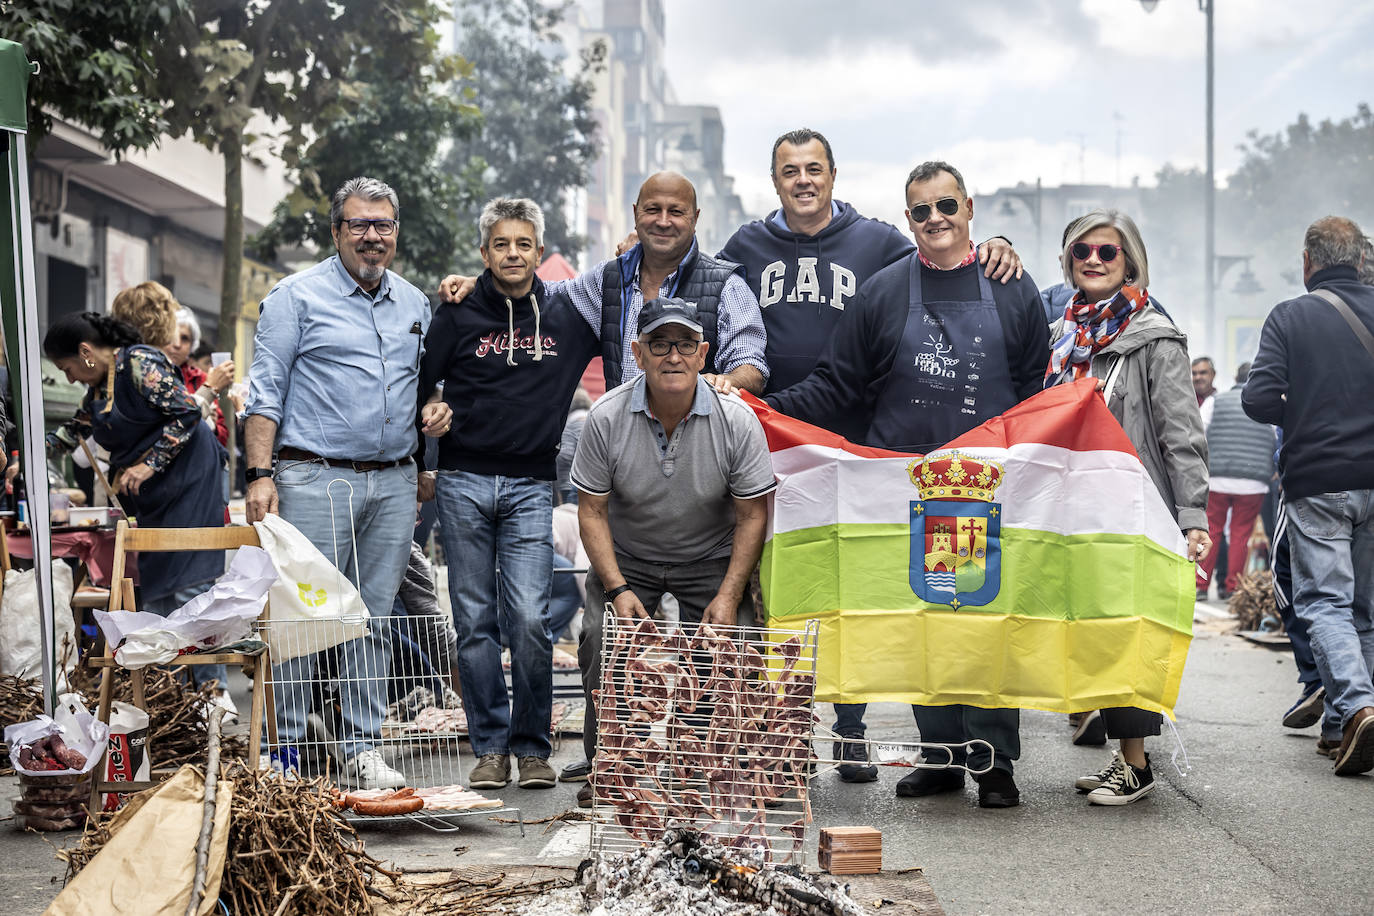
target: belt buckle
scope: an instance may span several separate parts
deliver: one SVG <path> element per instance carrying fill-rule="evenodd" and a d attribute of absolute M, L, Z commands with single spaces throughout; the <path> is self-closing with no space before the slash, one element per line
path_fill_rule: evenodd
<path fill-rule="evenodd" d="M 355 473 L 361 474 L 368 472 L 366 467 L 364 466 L 372 462 L 363 462 L 352 460 L 349 463 Z"/>

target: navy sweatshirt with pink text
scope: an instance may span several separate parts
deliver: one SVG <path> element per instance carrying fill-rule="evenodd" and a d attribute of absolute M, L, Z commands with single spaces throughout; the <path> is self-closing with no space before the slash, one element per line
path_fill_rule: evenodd
<path fill-rule="evenodd" d="M 444 401 L 453 409 L 452 429 L 439 440 L 439 468 L 488 475 L 555 479 L 558 448 L 570 403 L 587 364 L 601 350 L 597 335 L 563 293 L 550 296 L 542 281 L 535 276 L 530 294 L 509 298 L 496 288 L 489 271 L 483 271 L 473 291 L 461 303 L 440 305 L 425 337 L 419 388 L 422 398 L 442 381 Z"/>

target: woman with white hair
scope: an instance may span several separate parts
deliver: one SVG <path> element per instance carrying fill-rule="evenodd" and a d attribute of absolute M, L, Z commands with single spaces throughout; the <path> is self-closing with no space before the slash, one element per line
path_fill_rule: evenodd
<path fill-rule="evenodd" d="M 1206 516 L 1208 477 L 1205 433 L 1191 382 L 1186 336 L 1149 301 L 1148 262 L 1142 238 L 1132 218 L 1116 210 L 1096 209 L 1075 221 L 1066 230 L 1061 260 L 1067 284 L 1075 291 L 1062 316 L 1051 327 L 1052 350 L 1044 387 L 1095 377 L 1111 412 L 1122 426 L 1167 506 L 1171 507 L 1186 539 L 1188 559 L 1197 561 L 1211 549 Z M 1144 738 L 1160 733 L 1160 714 L 1133 708 L 1113 708 L 1087 714 L 1100 715 L 1108 738 L 1120 739 L 1120 748 L 1104 771 L 1077 779 L 1075 786 L 1093 804 L 1127 805 L 1153 790 L 1154 782 Z"/>
<path fill-rule="evenodd" d="M 188 390 L 194 394 L 201 407 L 203 417 L 214 425 L 217 437 L 222 444 L 227 444 L 227 426 L 217 403 L 220 393 L 233 382 L 234 366 L 232 359 L 204 371 L 189 360 L 189 356 L 200 344 L 200 327 L 195 314 L 184 306 L 178 308 L 176 315 L 177 329 L 170 343 L 162 348 L 172 363 L 178 370 Z"/>

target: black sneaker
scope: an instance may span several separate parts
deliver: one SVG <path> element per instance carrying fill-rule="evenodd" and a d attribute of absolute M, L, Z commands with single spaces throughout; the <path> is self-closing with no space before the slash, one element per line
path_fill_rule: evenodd
<path fill-rule="evenodd" d="M 1106 727 L 1099 710 L 1093 710 L 1084 714 L 1072 737 L 1072 743 L 1077 746 L 1102 746 L 1107 743 Z"/>
<path fill-rule="evenodd" d="M 1153 790 L 1155 784 L 1147 753 L 1146 765 L 1141 769 L 1127 763 L 1114 775 L 1099 787 L 1088 794 L 1088 801 L 1093 804 L 1117 806 L 1128 805 L 1140 799 Z"/>
<path fill-rule="evenodd" d="M 1293 729 L 1300 729 L 1309 727 L 1317 723 L 1323 714 L 1325 693 L 1324 685 L 1319 684 L 1306 688 L 1302 695 L 1285 714 L 1282 720 L 1283 727 Z"/>
<path fill-rule="evenodd" d="M 897 782 L 896 795 L 900 797 L 922 797 L 937 794 L 961 791 L 964 783 L 964 771 L 960 769 L 917 769 Z"/>
<path fill-rule="evenodd" d="M 837 769 L 840 780 L 849 783 L 867 783 L 876 781 L 878 777 L 877 767 L 869 763 L 868 746 L 864 743 L 853 743 L 838 741 L 833 744 L 832 754 L 834 759 L 842 761 Z M 862 734 L 841 734 L 841 738 L 862 739 Z"/>
<path fill-rule="evenodd" d="M 1079 777 L 1075 782 L 1075 789 L 1081 793 L 1087 793 L 1095 790 L 1114 778 L 1121 770 L 1125 764 L 1119 753 L 1113 752 L 1112 760 L 1106 768 L 1096 774 Z"/>
<path fill-rule="evenodd" d="M 995 767 L 986 773 L 975 777 L 979 787 L 979 808 L 1007 808 L 1019 805 L 1019 791 L 1010 772 Z"/>
<path fill-rule="evenodd" d="M 592 763 L 588 759 L 565 766 L 559 773 L 559 781 L 565 783 L 586 782 L 592 769 Z"/>

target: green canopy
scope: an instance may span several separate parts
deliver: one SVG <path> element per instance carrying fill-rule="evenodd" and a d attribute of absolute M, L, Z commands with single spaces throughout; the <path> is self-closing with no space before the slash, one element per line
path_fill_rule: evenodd
<path fill-rule="evenodd" d="M 43 679 L 45 711 L 51 715 L 55 704 L 54 626 L 48 488 L 44 440 L 41 373 L 26 138 L 28 79 L 35 71 L 18 43 L 0 39 L 0 152 L 4 153 L 5 167 L 0 178 L 0 198 L 5 209 L 4 232 L 7 237 L 0 247 L 0 307 L 15 422 L 21 431 L 20 450 L 29 501 L 29 524 L 32 532 L 38 603 L 43 634 Z"/>

